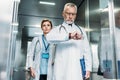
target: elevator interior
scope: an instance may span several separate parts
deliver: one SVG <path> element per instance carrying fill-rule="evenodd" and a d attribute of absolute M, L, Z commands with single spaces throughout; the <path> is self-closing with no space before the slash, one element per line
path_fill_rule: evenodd
<path fill-rule="evenodd" d="M 99 59 L 100 57 L 98 53 L 98 48 L 100 40 L 101 33 L 101 29 L 105 28 L 109 28 L 109 34 L 112 39 L 110 41 L 112 45 L 110 45 L 112 49 L 111 53 L 110 55 L 115 57 L 109 57 L 109 59 L 112 59 L 115 64 L 112 64 L 112 69 L 116 72 L 113 72 L 113 76 L 114 78 L 119 77 L 119 72 L 116 61 L 115 49 L 114 36 L 114 28 L 115 24 L 114 17 L 114 10 L 118 9 L 120 8 L 119 3 L 120 5 L 120 0 L 6 0 L 9 4 L 10 5 L 5 4 L 4 0 L 4 6 L 0 6 L 0 10 L 4 10 L 1 8 L 7 5 L 8 6 L 4 9 L 9 11 L 4 13 L 9 13 L 9 19 L 7 19 L 7 22 L 3 21 L 5 18 L 1 18 L 0 23 L 1 28 L 0 26 L 1 35 L 0 33 L 1 40 L 0 44 L 1 48 L 0 59 L 0 80 L 25 80 L 26 76 L 26 58 L 28 47 L 33 37 L 38 36 L 41 34 L 40 23 L 42 19 L 46 18 L 51 20 L 55 26 L 61 24 L 63 20 L 62 15 L 62 10 L 64 6 L 64 4 L 68 2 L 72 2 L 76 4 L 78 8 L 78 12 L 77 17 L 75 23 L 85 28 L 86 31 L 89 39 L 92 51 L 93 61 L 93 69 L 91 77 L 91 80 L 100 80 L 100 79 L 104 80 L 108 78 L 109 77 L 103 78 L 103 76 L 98 76 L 97 73 L 98 68 L 99 64 Z M 55 3 L 51 5 L 41 4 L 40 1 L 50 2 L 54 2 Z M 110 10 L 105 11 L 107 7 Z M 4 59 L 7 57 L 6 61 Z M 3 2 L 0 2 L 1 5 L 3 5 L 1 3 Z M 9 23 L 12 22 L 12 25 Z M 1 16 L 3 17 L 1 14 L 0 18 Z M 4 36 L 2 35 L 5 34 Z"/>

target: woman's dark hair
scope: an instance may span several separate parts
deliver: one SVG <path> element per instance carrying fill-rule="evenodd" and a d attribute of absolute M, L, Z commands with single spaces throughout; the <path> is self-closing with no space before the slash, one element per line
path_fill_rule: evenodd
<path fill-rule="evenodd" d="M 52 26 L 53 28 L 52 23 L 51 21 L 47 19 L 43 19 L 41 23 L 41 29 L 44 22 L 49 22 L 51 26 L 52 29 Z"/>

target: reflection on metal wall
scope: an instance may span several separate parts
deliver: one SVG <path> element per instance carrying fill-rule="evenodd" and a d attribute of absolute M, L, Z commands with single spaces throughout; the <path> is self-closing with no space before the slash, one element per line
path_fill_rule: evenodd
<path fill-rule="evenodd" d="M 120 5 L 120 0 L 114 0 L 114 9 L 115 15 L 114 13 L 115 17 L 115 43 L 116 57 L 116 64 L 117 74 L 117 78 L 120 79 L 120 44 L 119 46 L 120 42 L 120 34 L 119 36 L 120 32 L 120 7 L 119 3 Z"/>
<path fill-rule="evenodd" d="M 21 0 L 3 0 L 5 1 L 0 1 L 0 11 L 1 9 L 0 16 L 0 38 L 1 36 L 0 43 L 0 53 L 1 51 L 0 56 L 0 80 L 12 80 L 13 70 L 14 60 L 15 54 L 14 56 L 15 49 L 15 45 L 17 30 L 18 23 L 17 22 L 17 17 L 18 5 L 20 1 Z"/>
<path fill-rule="evenodd" d="M 101 21 L 102 28 L 101 31 L 101 39 L 100 37 L 101 42 L 99 51 L 100 55 L 100 59 L 101 69 L 103 73 L 103 77 L 107 79 L 113 79 L 111 80 L 116 79 L 114 80 L 119 79 L 120 79 L 120 68 L 119 70 L 120 66 L 120 49 L 119 51 L 120 47 L 119 44 L 120 38 L 119 33 L 120 35 L 120 11 L 119 13 L 120 8 L 119 3 L 120 5 L 120 0 L 106 0 L 106 2 L 107 6 L 103 9 L 102 8 Z M 102 1 L 104 0 L 100 0 Z M 115 11 L 115 15 L 114 13 Z"/>
<path fill-rule="evenodd" d="M 99 51 L 100 55 L 100 60 L 101 70 L 103 73 L 103 77 L 109 79 L 116 79 L 116 74 L 115 70 L 116 72 L 115 65 L 115 56 L 114 52 L 115 54 L 114 43 L 114 34 L 113 36 L 114 28 L 114 22 L 113 15 L 114 17 L 113 13 L 112 9 L 113 11 L 113 6 L 112 2 L 114 1 L 110 0 L 106 0 L 106 6 L 102 5 L 104 6 L 101 6 L 101 25 L 102 27 L 101 32 L 101 36 L 100 40 L 101 42 L 99 43 L 102 43 L 98 46 L 100 46 L 99 49 L 100 47 Z"/>
<path fill-rule="evenodd" d="M 8 69 L 7 62 L 8 64 L 7 60 L 8 62 L 9 52 L 8 54 L 9 47 L 10 33 L 11 22 L 12 18 L 13 6 L 13 0 L 1 0 L 0 3 L 0 11 L 1 9 L 0 16 L 0 80 L 8 80 L 9 79 L 8 76 L 9 75 L 8 73 Z"/>
<path fill-rule="evenodd" d="M 11 32 L 10 30 L 10 39 L 9 52 L 8 65 L 8 73 L 9 77 L 8 75 L 9 79 L 10 80 L 14 80 L 14 76 L 15 68 L 14 70 L 15 64 L 15 56 L 17 55 L 16 52 L 16 46 L 17 48 L 16 44 L 18 32 L 18 8 L 20 1 L 21 0 L 14 0 L 13 5 L 13 11 L 12 20 L 12 24 L 10 28 Z"/>

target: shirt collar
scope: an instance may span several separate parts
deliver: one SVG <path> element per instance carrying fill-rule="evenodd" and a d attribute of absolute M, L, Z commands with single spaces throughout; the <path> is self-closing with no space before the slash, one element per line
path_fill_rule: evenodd
<path fill-rule="evenodd" d="M 70 25 L 74 26 L 75 24 L 74 23 L 70 24 L 68 24 L 64 21 L 62 25 L 65 26 L 72 26 Z"/>

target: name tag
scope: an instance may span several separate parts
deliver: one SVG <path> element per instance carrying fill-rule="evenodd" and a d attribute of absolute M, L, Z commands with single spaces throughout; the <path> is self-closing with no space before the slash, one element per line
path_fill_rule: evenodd
<path fill-rule="evenodd" d="M 42 53 L 42 58 L 47 59 L 49 58 L 49 53 Z"/>

